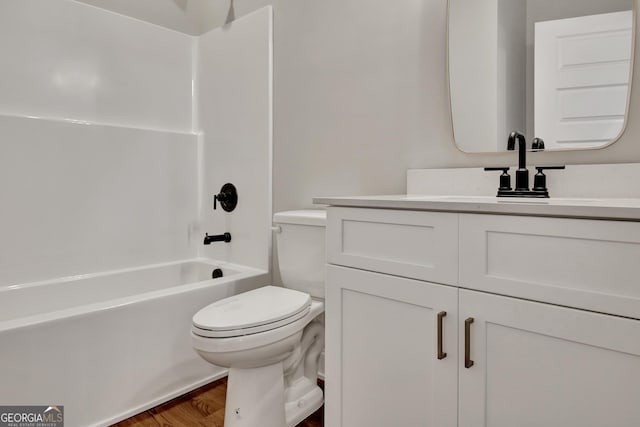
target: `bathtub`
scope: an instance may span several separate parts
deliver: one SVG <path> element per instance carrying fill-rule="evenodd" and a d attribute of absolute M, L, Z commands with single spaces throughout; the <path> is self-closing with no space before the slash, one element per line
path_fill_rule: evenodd
<path fill-rule="evenodd" d="M 226 375 L 226 371 L 201 360 L 191 347 L 189 331 L 193 314 L 211 302 L 270 283 L 267 272 L 246 267 L 198 259 L 13 286 L 0 290 L 0 405 L 64 405 L 65 427 L 107 426 Z M 222 268 L 224 277 L 211 279 L 213 268 Z"/>

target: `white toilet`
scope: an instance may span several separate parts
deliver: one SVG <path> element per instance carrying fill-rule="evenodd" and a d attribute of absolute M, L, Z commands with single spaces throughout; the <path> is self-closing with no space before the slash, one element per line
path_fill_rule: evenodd
<path fill-rule="evenodd" d="M 275 213 L 273 222 L 281 228 L 277 238 L 279 266 L 284 287 L 267 286 L 218 301 L 204 308 L 194 315 L 191 335 L 193 347 L 201 357 L 213 364 L 229 368 L 225 416 L 225 427 L 293 427 L 319 408 L 323 402 L 323 392 L 317 385 L 318 359 L 324 347 L 324 323 L 321 315 L 324 311 L 324 277 L 326 212 L 321 210 L 304 210 Z"/>

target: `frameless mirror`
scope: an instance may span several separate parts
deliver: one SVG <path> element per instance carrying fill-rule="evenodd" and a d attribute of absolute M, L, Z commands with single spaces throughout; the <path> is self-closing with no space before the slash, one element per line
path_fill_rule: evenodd
<path fill-rule="evenodd" d="M 544 150 L 597 148 L 605 146 L 618 139 L 624 128 L 629 96 L 634 40 L 634 14 L 635 0 L 449 0 L 448 35 L 448 60 L 450 92 L 454 135 L 457 146 L 464 152 L 493 152 L 506 150 L 509 132 L 516 130 L 526 135 L 529 148 L 534 137 L 544 140 Z"/>

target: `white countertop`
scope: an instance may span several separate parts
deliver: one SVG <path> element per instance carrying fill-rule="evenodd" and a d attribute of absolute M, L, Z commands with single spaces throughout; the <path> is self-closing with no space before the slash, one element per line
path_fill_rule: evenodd
<path fill-rule="evenodd" d="M 483 196 L 439 196 L 417 195 L 383 195 L 379 196 L 331 197 L 315 197 L 312 203 L 336 206 L 437 211 L 542 216 L 640 221 L 640 199 L 622 199 L 554 198 L 543 199 L 527 198 L 502 198 Z"/>

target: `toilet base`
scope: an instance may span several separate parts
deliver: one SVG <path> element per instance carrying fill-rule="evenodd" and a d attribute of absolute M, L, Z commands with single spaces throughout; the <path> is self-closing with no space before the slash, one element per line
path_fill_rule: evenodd
<path fill-rule="evenodd" d="M 285 408 L 287 427 L 291 427 L 295 426 L 321 407 L 324 401 L 322 389 L 316 384 L 312 387 L 303 395 L 292 401 L 286 403 Z M 308 381 L 307 377 L 302 379 Z"/>
<path fill-rule="evenodd" d="M 267 366 L 249 369 L 242 369 L 230 368 L 229 370 L 224 423 L 225 427 L 282 427 L 286 426 L 283 371 L 282 362 Z"/>
<path fill-rule="evenodd" d="M 295 400 L 285 403 L 284 399 L 286 394 L 284 387 L 283 368 L 282 362 L 268 366 L 250 369 L 229 369 L 224 423 L 225 427 L 293 427 L 302 421 L 322 406 L 323 402 L 323 393 L 319 386 L 305 387 L 304 395 L 299 395 Z M 301 383 L 309 379 L 303 378 L 297 384 L 298 388 Z"/>

